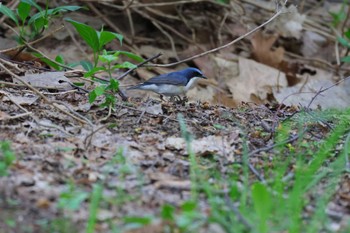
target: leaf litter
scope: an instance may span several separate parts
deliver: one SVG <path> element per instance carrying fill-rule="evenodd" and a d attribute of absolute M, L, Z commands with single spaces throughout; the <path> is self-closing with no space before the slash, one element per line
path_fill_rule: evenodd
<path fill-rule="evenodd" d="M 59 108 L 70 109 L 89 120 L 91 124 L 84 124 L 59 111 L 30 91 L 19 87 L 2 87 L 0 93 L 0 140 L 8 140 L 17 157 L 15 164 L 11 167 L 9 176 L 0 178 L 0 209 L 0 219 L 16 215 L 20 224 L 17 233 L 31 228 L 35 232 L 40 232 L 42 225 L 36 220 L 68 217 L 72 225 L 72 231 L 83 231 L 83 224 L 89 216 L 89 207 L 86 200 L 96 183 L 103 183 L 103 196 L 108 203 L 99 209 L 97 229 L 102 232 L 109 229 L 108 221 L 119 224 L 124 216 L 150 215 L 157 216 L 159 207 L 169 203 L 178 207 L 191 197 L 190 163 L 186 143 L 181 134 L 178 118 L 178 114 L 182 114 L 193 140 L 191 144 L 203 170 L 214 168 L 222 174 L 233 172 L 232 165 L 242 164 L 243 147 L 246 142 L 250 153 L 249 162 L 252 167 L 251 180 L 268 178 L 269 172 L 265 168 L 274 157 L 273 148 L 274 143 L 273 134 L 281 122 L 299 114 L 300 108 L 294 105 L 309 102 L 300 95 L 289 102 L 284 101 L 290 93 L 289 88 L 294 88 L 292 92 L 303 90 L 318 91 L 320 86 L 308 86 L 310 77 L 315 78 L 319 75 L 330 82 L 335 77 L 330 70 L 319 70 L 310 63 L 307 68 L 316 71 L 316 75 L 302 75 L 300 69 L 305 67 L 298 60 L 284 57 L 291 44 L 285 37 L 293 37 L 316 43 L 304 43 L 299 52 L 327 60 L 329 53 L 324 53 L 326 33 L 311 35 L 309 30 L 301 35 L 302 29 L 307 30 L 313 15 L 301 15 L 294 9 L 288 20 L 277 21 L 270 29 L 280 33 L 263 35 L 258 33 L 250 39 L 252 50 L 249 55 L 238 47 L 221 51 L 218 55 L 193 60 L 194 64 L 211 75 L 211 80 L 202 83 L 188 94 L 192 102 L 184 106 L 161 102 L 157 100 L 132 97 L 127 105 L 119 101 L 108 120 L 100 121 L 108 112 L 88 103 L 87 95 L 71 88 L 62 73 L 40 73 L 32 72 L 34 77 L 49 75 L 39 80 L 38 87 L 51 85 L 60 91 L 45 90 L 49 100 L 57 103 Z M 332 221 L 329 227 L 333 232 L 345 227 L 349 217 L 349 176 L 344 174 L 326 210 Z M 202 48 L 209 49 L 207 31 L 212 32 L 209 25 L 196 22 L 193 27 L 203 27 L 197 37 L 200 44 L 192 43 L 182 51 L 176 51 L 145 43 L 139 47 L 140 54 L 150 56 L 157 50 L 165 54 L 158 62 L 167 63 L 177 56 L 186 57 L 198 53 Z M 64 42 L 61 36 L 59 41 L 65 43 L 52 49 L 53 40 L 43 43 L 43 52 L 56 55 L 61 51 L 74 61 L 79 60 L 82 56 L 81 48 Z M 327 136 L 331 129 L 332 121 L 311 121 L 312 129 L 304 134 L 306 142 L 319 142 Z M 243 35 L 247 27 L 229 19 L 225 33 L 218 33 L 218 39 L 223 42 L 231 40 L 230 35 Z M 129 230 L 125 232 L 161 232 L 166 222 L 158 220 L 137 230 Z M 138 78 L 147 79 L 158 73 L 169 72 L 173 69 L 155 68 L 152 73 L 145 69 L 136 70 Z M 334 91 L 344 97 L 325 96 L 325 100 L 344 99 L 342 106 L 348 106 L 346 100 L 347 92 Z M 220 226 L 210 223 L 205 232 L 224 232 Z M 203 215 L 210 211 L 208 203 L 200 199 Z M 285 103 L 289 106 L 269 104 L 271 95 L 280 103 Z M 315 209 L 311 203 L 304 212 L 305 218 Z M 177 11 L 171 8 L 163 8 L 163 13 L 174 15 Z M 322 100 L 313 106 L 327 107 L 332 105 Z M 0 221 L 0 229 L 11 230 L 8 224 Z M 255 8 L 244 6 L 246 16 L 253 12 Z M 213 8 L 221 16 L 225 8 Z M 1 74 L 0 79 L 8 81 L 8 76 Z M 79 198 L 70 200 L 69 192 Z M 127 85 L 136 80 L 125 80 Z M 322 192 L 326 187 L 319 187 L 318 192 Z M 248 47 L 245 41 L 239 47 Z M 20 71 L 33 71 L 27 67 Z M 202 22 L 206 19 L 199 16 L 198 20 Z M 178 41 L 183 46 L 189 42 Z M 65 32 L 62 37 L 67 38 L 69 34 Z M 305 47 L 313 45 L 319 49 Z M 197 9 L 193 6 L 185 10 Z M 291 145 L 297 142 L 291 139 Z M 243 1 L 249 5 L 251 1 Z M 224 187 L 223 192 L 229 192 Z"/>

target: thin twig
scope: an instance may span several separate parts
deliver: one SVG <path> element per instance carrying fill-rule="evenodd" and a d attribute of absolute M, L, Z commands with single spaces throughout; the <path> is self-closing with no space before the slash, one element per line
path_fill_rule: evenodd
<path fill-rule="evenodd" d="M 5 94 L 10 101 L 23 111 L 25 112 L 25 113 L 14 115 L 16 116 L 11 116 L 7 118 L 3 119 L 6 120 L 8 120 L 20 118 L 21 117 L 30 116 L 37 124 L 47 128 L 53 128 L 57 129 L 62 132 L 68 135 L 72 136 L 73 135 L 69 133 L 63 129 L 58 126 L 54 125 L 48 125 L 43 123 L 39 121 L 39 119 L 33 115 L 32 115 L 33 113 L 28 111 L 28 110 L 24 108 L 14 100 L 11 97 L 11 96 L 6 93 L 2 93 Z"/>
<path fill-rule="evenodd" d="M 130 69 L 117 78 L 117 80 L 120 80 L 127 76 L 127 75 L 138 68 L 151 61 L 161 56 L 163 54 L 159 53 L 151 57 L 136 65 L 136 67 Z"/>
<path fill-rule="evenodd" d="M 329 86 L 325 88 L 321 87 L 320 89 L 311 100 L 307 107 L 308 108 L 310 107 L 312 103 L 317 97 L 317 96 L 326 91 L 341 83 L 350 78 L 350 76 L 347 77 L 338 81 L 332 85 Z"/>
<path fill-rule="evenodd" d="M 20 109 L 25 112 L 27 113 L 30 112 L 19 104 L 13 99 L 12 98 L 8 93 L 0 91 L 0 93 L 4 94 L 10 101 Z"/>
<path fill-rule="evenodd" d="M 248 162 L 248 166 L 250 170 L 261 182 L 265 184 L 266 182 L 266 181 L 262 175 L 258 172 L 252 164 Z"/>
<path fill-rule="evenodd" d="M 126 2 L 122 10 L 124 10 L 124 11 L 129 9 L 129 7 L 133 4 L 134 0 L 129 0 L 129 1 L 127 4 Z"/>
<path fill-rule="evenodd" d="M 31 85 L 25 81 L 20 77 L 4 66 L 1 62 L 4 61 L 4 60 L 0 58 L 0 67 L 17 80 L 21 82 L 23 84 L 28 88 L 38 95 L 46 102 L 61 112 L 67 115 L 80 122 L 81 123 L 85 124 L 88 123 L 70 113 L 60 108 L 57 104 L 58 103 L 53 102 L 50 100 L 44 95 L 39 91 Z"/>
<path fill-rule="evenodd" d="M 220 50 L 228 47 L 234 44 L 252 34 L 258 30 L 265 26 L 271 22 L 283 13 L 285 13 L 284 12 L 283 8 L 276 13 L 269 19 L 265 22 L 252 30 L 241 36 L 230 42 L 226 44 L 210 50 L 204 52 L 185 59 L 177 62 L 166 64 L 151 64 L 146 66 L 155 67 L 169 67 L 184 63 L 203 56 L 216 52 Z"/>
<path fill-rule="evenodd" d="M 172 36 L 161 27 L 157 22 L 153 21 L 151 22 L 167 37 L 168 37 L 169 40 L 171 45 L 172 50 L 176 59 L 179 60 L 180 60 L 177 53 L 174 40 L 173 40 Z"/>
<path fill-rule="evenodd" d="M 103 125 L 98 128 L 94 130 L 89 134 L 86 136 L 83 142 L 85 146 L 85 148 L 86 150 L 89 146 L 90 147 L 93 135 L 100 130 L 107 127 L 109 125 L 105 124 Z"/>
<path fill-rule="evenodd" d="M 62 26 L 50 32 L 42 37 L 38 39 L 27 43 L 22 45 L 19 45 L 15 47 L 3 50 L 0 50 L 0 53 L 4 53 L 12 51 L 23 48 L 24 47 L 28 45 L 32 45 L 37 43 L 51 36 L 58 31 L 64 28 L 63 24 Z M 12 27 L 6 24 L 5 25 L 11 29 L 13 29 Z"/>
<path fill-rule="evenodd" d="M 272 145 L 257 149 L 248 153 L 248 157 L 250 157 L 256 154 L 264 151 L 265 152 L 269 151 L 275 148 L 276 147 L 290 143 L 296 140 L 300 137 L 300 135 L 296 135 L 292 137 L 291 138 L 284 141 L 276 144 L 272 144 Z M 306 131 L 302 132 L 305 133 L 305 132 Z"/>
<path fill-rule="evenodd" d="M 247 227 L 248 229 L 252 229 L 252 225 L 247 221 L 239 211 L 235 204 L 233 203 L 231 199 L 227 193 L 225 193 L 225 202 L 226 202 L 228 207 L 232 210 L 237 217 L 239 221 L 243 223 L 243 225 Z"/>
<path fill-rule="evenodd" d="M 116 32 L 121 33 L 123 34 L 121 29 L 116 26 L 112 21 L 110 21 L 106 15 L 101 13 L 92 3 L 87 3 L 88 7 L 100 18 L 110 27 Z M 125 37 L 124 36 L 124 40 L 130 45 L 132 44 L 132 41 L 129 39 Z"/>
<path fill-rule="evenodd" d="M 134 11 L 141 15 L 143 17 L 150 20 L 151 21 L 157 22 L 158 24 L 167 29 L 182 39 L 189 43 L 193 44 L 200 49 L 204 51 L 205 49 L 201 46 L 200 46 L 190 39 L 189 39 L 181 33 L 178 31 L 174 29 L 175 28 L 171 26 L 156 19 L 147 14 L 142 11 L 134 9 Z M 148 65 L 151 66 L 155 66 L 153 65 Z"/>
<path fill-rule="evenodd" d="M 17 119 L 23 117 L 30 116 L 34 113 L 30 112 L 26 112 L 24 113 L 19 114 L 12 116 L 10 116 L 6 117 L 6 116 L 2 119 L 0 119 L 0 121 L 10 120 Z"/>
<path fill-rule="evenodd" d="M 111 103 L 108 107 L 108 113 L 106 117 L 102 118 L 99 122 L 106 121 L 111 115 L 112 111 L 112 107 Z"/>
<path fill-rule="evenodd" d="M 51 62 L 57 65 L 58 66 L 62 67 L 69 70 L 73 70 L 74 69 L 70 67 L 63 64 L 59 63 L 56 61 L 52 59 L 43 53 L 39 50 L 35 48 L 28 43 L 25 43 L 26 46 L 37 53 L 38 53 L 42 56 L 47 59 Z"/>
<path fill-rule="evenodd" d="M 148 100 L 144 109 L 140 115 L 140 116 L 136 122 L 138 124 L 139 124 L 146 111 L 148 107 L 151 102 L 151 100 Z"/>

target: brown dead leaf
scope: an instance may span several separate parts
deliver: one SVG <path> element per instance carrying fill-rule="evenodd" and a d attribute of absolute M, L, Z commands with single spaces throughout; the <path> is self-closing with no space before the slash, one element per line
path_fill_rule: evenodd
<path fill-rule="evenodd" d="M 6 112 L 0 111 L 0 121 L 8 119 L 10 117 Z"/>
<path fill-rule="evenodd" d="M 64 76 L 65 72 L 43 72 L 45 73 L 35 74 L 26 74 L 25 76 L 21 77 L 21 79 L 36 87 L 52 88 L 56 89 L 71 90 L 74 88 L 70 85 L 70 83 L 69 79 Z M 14 80 L 15 83 L 21 83 L 18 81 Z"/>
<path fill-rule="evenodd" d="M 47 209 L 51 206 L 51 202 L 46 198 L 44 197 L 42 197 L 38 199 L 36 203 L 36 205 L 38 208 Z"/>
<path fill-rule="evenodd" d="M 214 97 L 213 103 L 215 104 L 219 104 L 225 106 L 233 108 L 238 106 L 239 104 L 240 103 L 234 100 L 234 99 L 230 97 L 225 94 L 221 93 L 216 93 Z"/>
<path fill-rule="evenodd" d="M 278 35 L 266 35 L 259 31 L 253 35 L 251 41 L 253 48 L 252 54 L 254 59 L 259 62 L 270 66 L 275 68 L 279 68 L 279 66 L 283 60 L 284 54 L 284 50 L 282 47 L 278 47 L 276 50 L 272 50 L 272 47 L 278 37 Z"/>
<path fill-rule="evenodd" d="M 216 154 L 221 154 L 226 155 L 226 159 L 230 160 L 234 160 L 233 156 L 234 146 L 230 146 L 232 142 L 230 138 L 220 137 L 222 136 L 217 136 L 211 135 L 213 136 L 209 136 L 194 140 L 191 143 L 191 147 L 193 151 L 196 155 L 202 156 Z M 177 150 L 186 155 L 187 153 L 185 140 L 182 138 L 168 137 L 165 142 L 165 147 L 172 150 Z"/>
<path fill-rule="evenodd" d="M 5 95 L 5 98 L 4 96 L 3 101 L 7 101 L 12 102 L 12 101 L 19 105 L 31 105 L 40 97 L 31 94 L 27 94 L 24 96 L 18 96 L 10 93 L 4 90 L 1 90 L 0 93 Z"/>
<path fill-rule="evenodd" d="M 287 86 L 287 82 L 285 74 L 274 68 L 261 64 L 249 59 L 239 57 L 239 68 L 240 72 L 238 77 L 233 78 L 227 82 L 229 89 L 232 94 L 235 101 L 244 102 L 249 102 L 262 103 L 267 100 L 268 95 L 272 94 L 273 88 L 279 89 Z"/>

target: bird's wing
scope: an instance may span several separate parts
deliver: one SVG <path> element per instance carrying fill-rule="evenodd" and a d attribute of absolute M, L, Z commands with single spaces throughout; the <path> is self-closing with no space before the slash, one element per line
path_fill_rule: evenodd
<path fill-rule="evenodd" d="M 160 75 L 152 78 L 144 82 L 143 84 L 167 84 L 180 86 L 180 85 L 184 86 L 188 83 L 188 79 L 183 75 L 176 73 L 178 72 L 172 72 L 174 73 L 164 74 Z"/>

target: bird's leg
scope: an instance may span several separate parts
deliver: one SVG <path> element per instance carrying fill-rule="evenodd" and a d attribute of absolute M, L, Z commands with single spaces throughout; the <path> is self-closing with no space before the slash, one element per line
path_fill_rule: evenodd
<path fill-rule="evenodd" d="M 175 98 L 176 97 L 175 101 L 176 100 L 175 102 L 178 104 L 180 104 L 184 105 L 188 100 L 186 96 L 183 98 L 182 98 L 178 95 L 173 97 Z"/>
<path fill-rule="evenodd" d="M 186 96 L 184 96 L 183 100 L 182 98 L 183 103 L 189 102 L 188 101 L 188 97 Z"/>
<path fill-rule="evenodd" d="M 181 102 L 181 97 L 178 95 L 174 96 L 172 96 L 173 100 L 173 102 L 175 102 L 177 104 Z"/>
<path fill-rule="evenodd" d="M 184 107 L 187 101 L 188 103 L 188 99 L 185 95 L 182 99 L 179 100 L 182 100 L 178 102 L 183 105 Z"/>
<path fill-rule="evenodd" d="M 165 102 L 164 98 L 162 94 L 160 94 L 160 98 L 162 102 L 163 100 Z"/>

